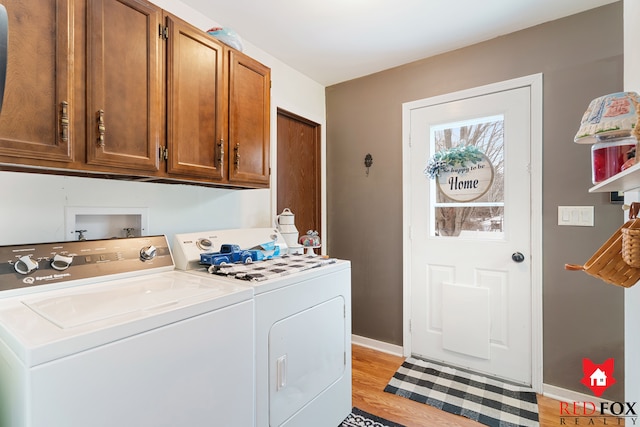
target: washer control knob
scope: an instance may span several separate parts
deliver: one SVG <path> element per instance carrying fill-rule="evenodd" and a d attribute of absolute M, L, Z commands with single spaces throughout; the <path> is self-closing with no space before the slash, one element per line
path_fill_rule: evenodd
<path fill-rule="evenodd" d="M 66 270 L 70 266 L 73 261 L 73 256 L 67 256 L 59 254 L 56 254 L 51 261 L 51 267 L 55 269 L 56 270 L 61 271 Z"/>
<path fill-rule="evenodd" d="M 33 260 L 30 255 L 24 255 L 18 259 L 18 260 L 14 265 L 14 269 L 20 274 L 26 275 L 34 271 L 39 268 L 38 262 Z"/>
<path fill-rule="evenodd" d="M 142 248 L 140 251 L 140 259 L 143 261 L 151 260 L 151 259 L 155 258 L 156 254 L 157 254 L 157 250 L 155 246 L 151 245 L 152 246 L 147 246 Z"/>

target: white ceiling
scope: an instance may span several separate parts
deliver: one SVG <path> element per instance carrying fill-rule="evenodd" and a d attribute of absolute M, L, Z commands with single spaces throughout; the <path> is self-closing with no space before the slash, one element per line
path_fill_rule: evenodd
<path fill-rule="evenodd" d="M 611 0 L 363 0 L 181 0 L 222 26 L 234 29 L 243 40 L 257 47 L 316 81 L 326 86 L 366 75 L 459 48 L 617 1 Z"/>

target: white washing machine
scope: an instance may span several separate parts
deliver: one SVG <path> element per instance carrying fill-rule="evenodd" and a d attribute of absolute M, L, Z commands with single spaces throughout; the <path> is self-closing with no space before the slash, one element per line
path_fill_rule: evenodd
<path fill-rule="evenodd" d="M 172 255 L 164 235 L 135 238 L 53 243 L 0 247 L 0 425 L 7 427 L 99 427 L 254 426 L 254 390 L 253 289 L 241 283 L 217 282 L 174 270 Z"/>
<path fill-rule="evenodd" d="M 237 244 L 245 250 L 273 240 L 286 252 L 286 245 L 276 229 L 269 228 L 218 230 L 176 235 L 173 249 L 177 268 L 214 281 L 247 283 L 254 288 L 255 316 L 256 414 L 256 427 L 277 426 L 332 427 L 340 425 L 352 410 L 351 355 L 351 267 L 349 261 L 316 259 L 321 262 L 318 266 L 297 272 L 288 271 L 282 276 L 261 281 L 240 279 L 212 274 L 200 264 L 200 254 L 207 251 L 216 251 L 225 243 Z M 271 261 L 254 262 L 252 267 L 261 268 Z M 287 263 L 287 257 L 275 258 L 272 263 Z"/>

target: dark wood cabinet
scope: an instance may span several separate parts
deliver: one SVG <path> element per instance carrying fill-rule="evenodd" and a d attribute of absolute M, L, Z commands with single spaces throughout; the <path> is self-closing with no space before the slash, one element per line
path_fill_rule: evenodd
<path fill-rule="evenodd" d="M 229 50 L 229 134 L 228 138 L 229 146 L 229 181 L 233 183 L 245 183 L 257 186 L 268 186 L 269 182 L 270 98 L 270 69 L 251 58 L 237 51 Z"/>
<path fill-rule="evenodd" d="M 158 33 L 163 14 L 161 9 L 147 2 L 136 0 L 87 0 L 87 59 L 86 164 L 91 165 L 107 166 L 116 170 L 127 169 L 138 172 L 155 172 L 159 170 L 159 147 L 164 138 L 164 114 L 162 52 L 164 45 Z"/>
<path fill-rule="evenodd" d="M 167 175 L 191 178 L 195 177 L 221 182 L 225 180 L 226 170 L 226 119 L 224 46 L 205 33 L 174 17 L 167 17 L 168 40 L 167 47 Z"/>
<path fill-rule="evenodd" d="M 7 169 L 164 182 L 179 182 L 239 188 L 264 188 L 269 186 L 270 69 L 145 0 L 60 0 L 42 3 L 20 0 L 3 0 L 9 15 L 9 60 L 5 100 L 0 118 L 0 167 Z"/>
<path fill-rule="evenodd" d="M 168 158 L 167 171 L 170 176 L 201 177 L 235 186 L 258 187 L 269 187 L 270 69 L 257 61 L 240 52 L 225 46 L 205 33 L 174 17 L 168 17 L 167 76 L 167 140 Z"/>
<path fill-rule="evenodd" d="M 74 32 L 67 30 L 73 26 L 73 0 L 62 0 L 42 2 L 2 0 L 8 12 L 9 32 L 7 76 L 3 107 L 0 117 L 0 163 L 17 163 L 28 162 L 37 166 L 48 164 L 54 167 L 64 167 L 73 161 L 73 145 L 77 136 L 72 128 L 72 121 L 83 100 L 74 98 L 74 78 L 82 78 L 74 75 L 74 61 L 78 60 L 74 51 Z"/>

